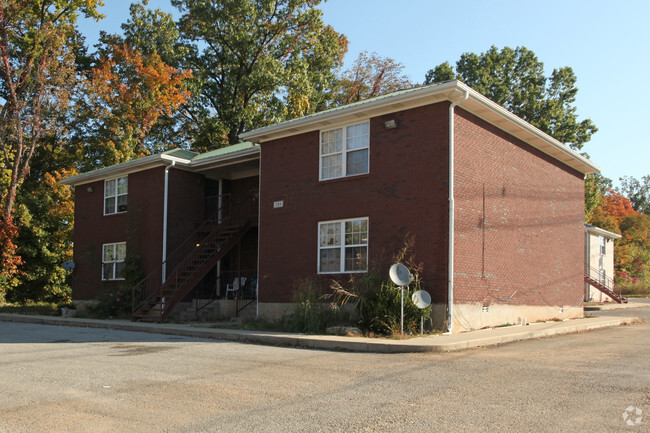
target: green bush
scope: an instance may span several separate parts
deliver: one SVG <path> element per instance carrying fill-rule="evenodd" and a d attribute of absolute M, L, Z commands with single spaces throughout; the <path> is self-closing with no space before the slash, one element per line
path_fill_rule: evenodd
<path fill-rule="evenodd" d="M 139 256 L 129 251 L 124 262 L 125 266 L 123 271 L 124 281 L 120 288 L 114 291 L 103 291 L 98 293 L 97 300 L 98 302 L 88 308 L 88 316 L 101 319 L 110 318 L 130 318 L 132 313 L 133 287 L 141 281 L 145 276 L 141 269 Z"/>
<path fill-rule="evenodd" d="M 293 309 L 284 319 L 284 325 L 288 331 L 309 333 L 324 332 L 327 327 L 343 323 L 347 317 L 335 303 L 324 302 L 323 289 L 317 282 L 313 280 L 306 279 L 300 281 L 294 294 L 294 305 Z"/>
<path fill-rule="evenodd" d="M 365 332 L 386 335 L 396 335 L 400 333 L 401 327 L 401 288 L 391 282 L 384 279 L 383 274 L 376 268 L 370 268 L 365 274 L 351 274 L 344 286 L 339 281 L 332 281 L 331 287 L 332 293 L 328 296 L 342 306 L 351 302 L 359 318 L 358 326 Z M 393 263 L 402 263 L 407 267 L 414 278 L 408 288 L 404 290 L 404 332 L 413 334 L 419 332 L 421 317 L 426 321 L 430 320 L 431 311 L 430 307 L 421 310 L 412 302 L 412 295 L 414 291 L 423 290 L 421 276 L 423 269 L 423 264 L 416 261 L 414 253 L 414 237 L 407 236 L 402 247 L 392 258 Z"/>
<path fill-rule="evenodd" d="M 364 332 L 385 335 L 399 335 L 401 328 L 401 288 L 391 282 L 383 281 L 377 269 L 371 269 L 365 274 L 352 275 L 344 288 L 340 283 L 334 281 L 331 287 L 333 291 L 332 297 L 341 305 L 351 303 L 359 318 L 358 325 Z M 411 295 L 416 290 L 420 290 L 420 285 L 413 282 L 414 289 L 404 289 L 404 331 L 408 333 L 418 333 L 421 316 L 427 322 L 430 317 L 430 308 L 421 310 L 412 302 Z"/>
<path fill-rule="evenodd" d="M 97 303 L 88 307 L 87 313 L 89 317 L 102 319 L 111 318 L 128 318 L 131 316 L 132 302 L 132 289 L 126 285 L 114 291 L 102 291 L 98 293 L 97 299 Z"/>

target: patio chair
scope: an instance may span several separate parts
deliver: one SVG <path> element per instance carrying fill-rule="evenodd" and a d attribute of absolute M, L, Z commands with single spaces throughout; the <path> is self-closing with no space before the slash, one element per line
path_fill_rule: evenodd
<path fill-rule="evenodd" d="M 232 292 L 233 294 L 233 299 L 237 296 L 237 292 L 245 285 L 247 278 L 245 277 L 239 277 L 241 278 L 236 278 L 234 279 L 232 284 L 227 284 L 226 289 L 226 299 L 228 299 L 228 294 Z"/>

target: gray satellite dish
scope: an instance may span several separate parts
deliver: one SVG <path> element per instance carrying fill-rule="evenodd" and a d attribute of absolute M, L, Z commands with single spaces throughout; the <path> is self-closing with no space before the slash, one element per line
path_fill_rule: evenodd
<path fill-rule="evenodd" d="M 397 263 L 392 265 L 389 271 L 389 275 L 392 281 L 397 285 L 403 287 L 407 286 L 412 280 L 413 282 L 413 277 L 410 273 L 409 269 L 404 265 L 400 263 Z"/>
<path fill-rule="evenodd" d="M 401 332 L 403 335 L 404 329 L 404 287 L 408 286 L 410 282 L 414 279 L 409 270 L 406 266 L 400 263 L 397 263 L 392 265 L 389 271 L 389 275 L 393 283 L 401 287 Z"/>
<path fill-rule="evenodd" d="M 418 290 L 413 293 L 412 298 L 413 303 L 419 308 L 422 309 L 427 308 L 431 303 L 431 297 L 429 293 L 423 290 Z"/>
<path fill-rule="evenodd" d="M 75 269 L 75 264 L 73 261 L 69 260 L 67 261 L 65 261 L 62 265 L 63 269 L 69 272 Z"/>

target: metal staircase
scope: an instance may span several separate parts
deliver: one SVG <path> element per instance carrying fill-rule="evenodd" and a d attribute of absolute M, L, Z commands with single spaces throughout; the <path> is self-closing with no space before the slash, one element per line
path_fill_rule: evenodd
<path fill-rule="evenodd" d="M 233 210 L 229 199 L 219 210 L 205 220 L 180 246 L 170 254 L 161 267 L 148 275 L 133 288 L 132 321 L 144 320 L 162 322 L 168 317 L 175 305 L 179 302 L 196 286 L 226 253 L 237 244 L 251 227 L 250 213 L 245 211 L 244 216 L 238 211 L 249 206 L 249 202 L 242 203 L 238 209 Z"/>
<path fill-rule="evenodd" d="M 599 269 L 591 267 L 585 269 L 584 281 L 593 287 L 605 294 L 617 303 L 627 303 L 627 299 L 620 293 L 615 292 L 614 280 L 610 278 L 601 276 Z"/>

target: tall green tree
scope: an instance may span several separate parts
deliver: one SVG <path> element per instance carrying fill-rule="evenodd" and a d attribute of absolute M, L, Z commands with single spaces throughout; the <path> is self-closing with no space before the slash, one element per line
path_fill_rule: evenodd
<path fill-rule="evenodd" d="M 69 107 L 71 91 L 75 86 L 76 70 L 75 56 L 80 38 L 76 31 L 75 22 L 79 15 L 100 19 L 97 7 L 104 4 L 99 0 L 3 0 L 0 4 L 0 216 L 0 298 L 3 294 L 3 290 L 16 284 L 16 277 L 21 260 L 16 254 L 18 230 L 14 221 L 14 210 L 19 190 L 29 173 L 31 161 L 42 143 L 45 134 L 56 134 L 64 129 L 59 120 Z"/>
<path fill-rule="evenodd" d="M 70 98 L 70 88 L 74 86 L 75 70 L 74 48 L 76 35 L 75 22 L 80 14 L 98 19 L 102 16 L 97 11 L 97 7 L 104 4 L 99 0 L 5 0 L 0 5 L 0 97 L 5 101 L 0 110 L 0 143 L 2 147 L 2 166 L 9 178 L 1 197 L 2 202 L 1 215 L 5 221 L 10 221 L 18 189 L 29 171 L 30 161 L 44 133 L 62 127 L 55 121 L 59 112 L 67 109 Z"/>
<path fill-rule="evenodd" d="M 627 197 L 631 202 L 636 211 L 650 215 L 650 175 L 646 175 L 639 180 L 631 176 L 625 176 L 620 179 L 621 186 L 617 190 Z"/>
<path fill-rule="evenodd" d="M 201 0 L 172 0 L 172 4 L 183 13 L 178 24 L 184 40 L 195 47 L 185 60 L 183 66 L 192 70 L 200 93 L 189 110 L 195 133 L 194 149 L 205 150 L 239 142 L 238 135 L 246 130 L 314 112 L 326 107 L 337 70 L 347 49 L 347 39 L 332 28 L 323 24 L 321 10 L 317 8 L 321 0 L 224 0 L 217 2 L 208 2 Z"/>
<path fill-rule="evenodd" d="M 458 79 L 538 128 L 574 149 L 581 149 L 596 131 L 596 127 L 590 119 L 579 120 L 576 111 L 575 101 L 578 90 L 576 86 L 577 79 L 571 67 L 555 68 L 549 77 L 544 75 L 544 65 L 531 50 L 524 47 L 498 49 L 493 45 L 488 51 L 479 54 L 466 53 L 461 56 L 454 68 L 446 62 L 428 71 L 425 78 L 425 85 L 454 79 Z"/>
<path fill-rule="evenodd" d="M 612 181 L 598 173 L 586 175 L 584 184 L 585 188 L 585 221 L 591 224 L 598 225 L 593 222 L 594 213 L 602 202 L 607 191 L 612 188 Z"/>

